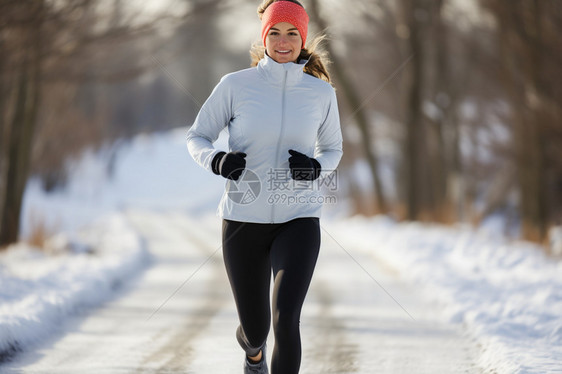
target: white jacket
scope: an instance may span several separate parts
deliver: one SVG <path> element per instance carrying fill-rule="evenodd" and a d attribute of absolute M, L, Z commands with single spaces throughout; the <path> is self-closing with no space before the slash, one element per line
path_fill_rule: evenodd
<path fill-rule="evenodd" d="M 213 145 L 223 128 L 228 127 L 229 137 L 229 151 L 240 151 L 246 153 L 246 170 L 238 181 L 227 180 L 225 192 L 219 205 L 218 214 L 222 218 L 236 221 L 262 223 L 280 223 L 301 217 L 319 217 L 323 199 L 319 187 L 323 184 L 334 190 L 337 186 L 337 175 L 330 175 L 336 168 L 342 156 L 342 137 L 335 91 L 330 84 L 303 72 L 304 64 L 288 63 L 280 64 L 267 56 L 255 67 L 229 74 L 223 77 L 202 107 L 193 125 L 188 131 L 187 148 L 196 162 L 207 170 L 212 171 L 212 160 L 219 151 Z M 322 167 L 321 176 L 315 181 L 296 181 L 290 178 L 288 149 L 293 149 L 316 159 Z"/>

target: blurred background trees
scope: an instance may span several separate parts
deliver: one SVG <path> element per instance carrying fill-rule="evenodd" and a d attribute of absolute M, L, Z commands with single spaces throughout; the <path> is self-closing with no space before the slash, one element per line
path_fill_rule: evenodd
<path fill-rule="evenodd" d="M 401 0 L 393 2 L 378 0 L 304 0 L 312 20 L 312 32 L 325 32 L 329 37 L 324 46 L 332 56 L 331 70 L 338 92 L 345 143 L 345 155 L 340 168 L 341 198 L 349 198 L 351 214 L 389 214 L 399 219 L 478 223 L 497 217 L 508 227 L 518 227 L 523 238 L 544 241 L 551 226 L 562 224 L 562 81 L 559 77 L 562 69 L 562 4 L 556 0 L 488 0 L 465 2 L 458 0 Z M 161 131 L 191 124 L 199 108 L 222 75 L 249 66 L 248 45 L 258 40 L 257 0 L 177 0 L 134 2 L 119 0 L 0 0 L 0 245 L 17 240 L 22 196 L 29 177 L 40 178 L 46 191 L 65 189 L 65 161 L 85 150 L 125 140 L 141 132 Z"/>
<path fill-rule="evenodd" d="M 545 240 L 549 227 L 562 223 L 562 167 L 562 146 L 561 79 L 555 78 L 560 74 L 562 4 L 554 0 L 465 2 L 448 0 L 403 0 L 395 2 L 373 1 L 337 3 L 309 0 L 315 20 L 333 37 L 328 45 L 335 57 L 333 69 L 343 106 L 342 117 L 348 143 L 346 165 L 363 165 L 354 175 L 371 174 L 370 189 L 349 188 L 358 202 L 355 210 L 366 213 L 388 213 L 400 219 L 446 222 L 470 222 L 477 223 L 499 216 L 507 227 L 519 225 L 522 237 L 536 241 Z M 364 117 L 368 118 L 368 131 L 363 130 Z M 371 157 L 378 162 L 374 172 L 370 161 Z M 357 178 L 349 178 L 348 184 L 357 183 Z M 342 64 L 345 74 L 339 73 Z"/>

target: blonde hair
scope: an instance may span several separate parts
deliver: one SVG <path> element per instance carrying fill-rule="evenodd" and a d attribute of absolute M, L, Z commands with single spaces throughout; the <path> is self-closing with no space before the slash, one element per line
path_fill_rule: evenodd
<path fill-rule="evenodd" d="M 308 62 L 304 68 L 304 72 L 315 77 L 331 83 L 331 79 L 326 66 L 329 62 L 326 52 L 318 50 L 318 46 L 327 37 L 324 35 L 320 35 L 313 38 L 311 42 L 301 50 L 298 60 L 308 60 Z M 254 43 L 250 50 L 251 60 L 251 66 L 254 67 L 258 65 L 259 61 L 265 57 L 265 47 L 260 43 Z M 304 7 L 298 0 L 263 0 L 261 4 L 258 7 L 257 12 L 260 19 L 261 20 L 264 13 L 268 6 L 277 1 L 289 1 Z"/>

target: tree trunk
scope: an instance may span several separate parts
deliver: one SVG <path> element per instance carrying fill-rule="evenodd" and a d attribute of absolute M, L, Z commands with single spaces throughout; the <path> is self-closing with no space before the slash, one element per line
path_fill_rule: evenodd
<path fill-rule="evenodd" d="M 547 185 L 546 179 L 547 171 L 547 157 L 545 153 L 548 141 L 545 137 L 545 124 L 548 120 L 543 117 L 540 73 L 543 65 L 544 54 L 541 37 L 541 13 L 538 1 L 531 3 L 519 3 L 496 15 L 500 22 L 500 32 L 502 57 L 506 68 L 504 82 L 513 107 L 515 164 L 517 168 L 517 177 L 520 199 L 519 206 L 523 239 L 539 241 L 545 240 L 548 228 Z"/>
<path fill-rule="evenodd" d="M 326 48 L 332 61 L 332 69 L 339 86 L 342 90 L 350 108 L 355 111 L 354 115 L 361 134 L 362 147 L 373 179 L 377 208 L 380 213 L 388 213 L 388 205 L 384 193 L 380 176 L 378 170 L 378 158 L 373 146 L 373 140 L 368 119 L 363 107 L 360 99 L 357 94 L 357 90 L 354 86 L 351 79 L 345 71 L 344 66 L 334 52 L 330 39 L 326 39 Z M 309 9 L 312 16 L 316 21 L 321 30 L 327 30 L 327 24 L 320 14 L 319 4 L 317 0 L 311 0 Z"/>
<path fill-rule="evenodd" d="M 531 111 L 530 121 L 528 125 L 529 135 L 527 142 L 529 149 L 529 161 L 527 165 L 530 173 L 528 182 L 529 191 L 526 216 L 523 222 L 523 234 L 527 238 L 541 241 L 546 238 L 548 226 L 548 216 L 546 198 L 547 193 L 546 186 L 546 157 L 545 153 L 546 145 L 543 128 L 545 121 L 540 103 L 541 97 L 541 80 L 540 75 L 543 65 L 543 44 L 541 28 L 541 11 L 539 1 L 535 0 L 530 5 L 530 14 L 528 31 L 527 47 L 529 51 L 529 61 L 525 74 L 525 83 L 528 94 L 528 105 Z"/>
<path fill-rule="evenodd" d="M 404 152 L 406 196 L 406 220 L 418 220 L 422 212 L 424 179 L 422 178 L 425 164 L 423 158 L 424 133 L 423 128 L 422 95 L 424 65 L 423 42 L 420 28 L 415 18 L 415 14 L 417 2 L 406 0 L 402 2 L 404 14 L 405 23 L 409 30 L 409 36 L 407 40 L 408 47 L 413 56 L 410 66 L 407 89 L 406 118 L 406 135 Z"/>
<path fill-rule="evenodd" d="M 442 221 L 449 221 L 452 217 L 452 213 L 450 209 L 452 205 L 448 198 L 450 196 L 448 192 L 448 182 L 451 172 L 452 146 L 452 139 L 448 136 L 450 132 L 448 126 L 452 125 L 446 120 L 450 117 L 446 114 L 451 110 L 450 101 L 451 103 L 450 81 L 448 71 L 448 43 L 447 32 L 442 15 L 442 11 L 444 0 L 434 0 L 431 5 L 431 20 L 435 62 L 433 66 L 435 87 L 432 95 L 434 104 L 439 110 L 438 116 L 435 121 L 435 137 L 436 147 L 433 157 L 433 184 L 435 207 L 438 219 Z"/>
<path fill-rule="evenodd" d="M 0 229 L 0 246 L 7 245 L 17 241 L 19 237 L 21 209 L 26 182 L 28 177 L 33 138 L 40 98 L 41 36 L 43 2 L 33 10 L 37 12 L 35 22 L 29 24 L 28 34 L 22 39 L 27 41 L 28 50 L 20 67 L 16 81 L 15 105 L 8 142 L 8 149 L 7 170 L 4 199 L 2 206 L 2 225 Z"/>
<path fill-rule="evenodd" d="M 7 116 L 5 111 L 7 96 L 7 82 L 4 71 L 5 65 L 5 58 L 0 58 L 0 232 L 3 225 L 3 206 L 5 193 L 5 189 L 7 158 L 7 145 L 5 140 L 7 132 L 6 119 Z M 0 32 L 0 56 L 6 56 L 6 52 L 4 49 L 4 42 L 2 39 L 3 36 Z"/>

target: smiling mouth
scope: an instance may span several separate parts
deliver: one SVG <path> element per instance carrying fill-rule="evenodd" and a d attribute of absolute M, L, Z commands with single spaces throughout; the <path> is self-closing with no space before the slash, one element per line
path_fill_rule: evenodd
<path fill-rule="evenodd" d="M 277 50 L 276 52 L 280 54 L 290 54 L 291 51 L 289 50 L 285 51 L 281 51 Z"/>

